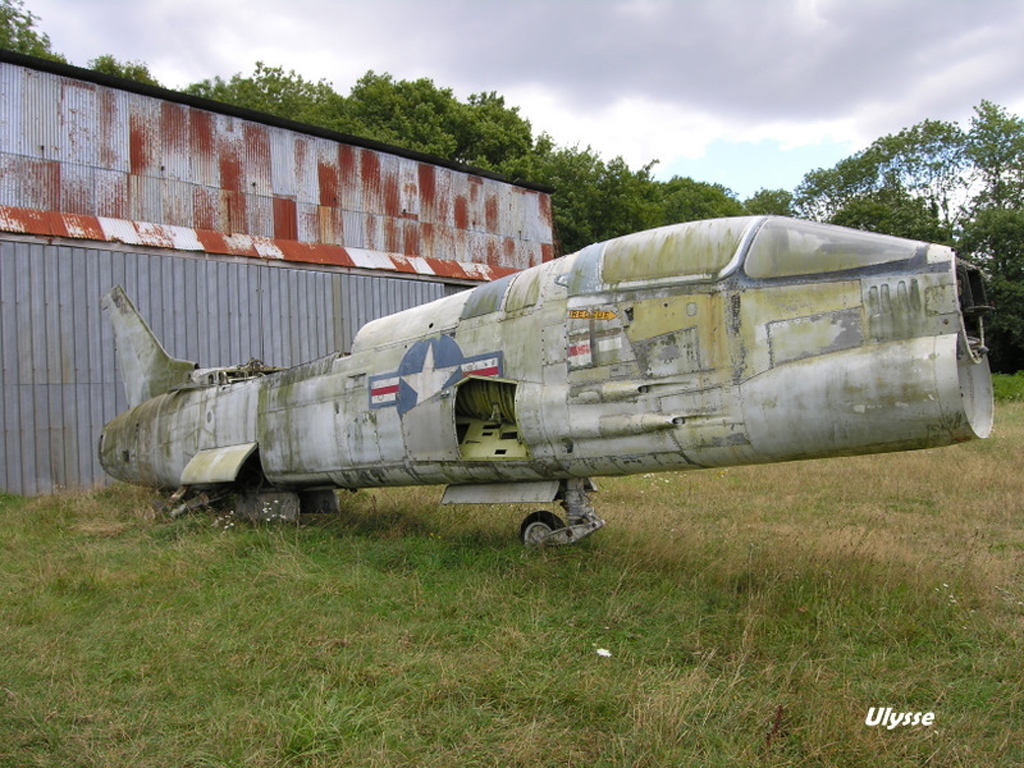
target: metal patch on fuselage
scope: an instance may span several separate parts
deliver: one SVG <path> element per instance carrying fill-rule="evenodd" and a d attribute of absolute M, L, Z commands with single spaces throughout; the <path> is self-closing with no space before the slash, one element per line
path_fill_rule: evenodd
<path fill-rule="evenodd" d="M 768 323 L 767 329 L 772 367 L 796 360 L 859 347 L 864 340 L 861 311 L 858 307 L 805 317 L 801 317 Z"/>
<path fill-rule="evenodd" d="M 633 345 L 645 375 L 656 378 L 678 374 L 692 373 L 701 369 L 701 360 L 697 327 L 689 327 L 650 338 Z"/>

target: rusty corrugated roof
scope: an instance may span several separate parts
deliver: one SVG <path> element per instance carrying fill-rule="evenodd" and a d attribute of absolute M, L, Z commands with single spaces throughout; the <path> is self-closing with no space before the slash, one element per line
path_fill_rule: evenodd
<path fill-rule="evenodd" d="M 0 231 L 45 237 L 85 240 L 194 252 L 360 269 L 377 270 L 469 281 L 491 281 L 515 272 L 513 268 L 414 256 L 318 243 L 310 243 L 238 234 L 226 235 L 208 230 L 20 208 L 0 205 Z"/>

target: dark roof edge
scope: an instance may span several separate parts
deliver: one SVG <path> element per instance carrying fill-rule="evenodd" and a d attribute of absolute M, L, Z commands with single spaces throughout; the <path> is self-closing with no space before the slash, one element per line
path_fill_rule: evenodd
<path fill-rule="evenodd" d="M 36 70 L 71 78 L 226 115 L 358 147 L 395 155 L 418 161 L 548 194 L 554 191 L 550 186 L 523 180 L 511 180 L 498 173 L 477 168 L 451 160 L 365 138 L 354 136 L 256 111 L 124 78 L 113 76 L 53 60 L 31 56 L 0 48 L 0 61 Z"/>

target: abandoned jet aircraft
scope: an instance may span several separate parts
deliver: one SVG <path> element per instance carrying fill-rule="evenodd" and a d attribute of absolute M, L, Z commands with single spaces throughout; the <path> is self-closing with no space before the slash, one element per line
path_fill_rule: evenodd
<path fill-rule="evenodd" d="M 570 543 L 603 526 L 590 501 L 591 477 L 840 456 L 941 446 L 989 434 L 994 415 L 981 316 L 986 308 L 980 274 L 946 247 L 779 217 L 746 217 L 685 223 L 616 238 L 491 283 L 368 323 L 357 333 L 350 354 L 334 355 L 283 371 L 256 364 L 213 370 L 169 357 L 119 287 L 105 297 L 131 408 L 104 427 L 99 448 L 103 469 L 123 481 L 194 491 L 233 490 L 250 509 L 295 512 L 301 505 L 336 504 L 334 489 L 424 484 L 446 485 L 444 503 L 562 502 L 569 525 L 547 511 L 530 514 L 520 529 L 526 543 Z"/>

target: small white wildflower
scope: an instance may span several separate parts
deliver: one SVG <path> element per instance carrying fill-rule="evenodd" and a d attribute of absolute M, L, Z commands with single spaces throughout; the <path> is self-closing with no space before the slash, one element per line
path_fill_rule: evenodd
<path fill-rule="evenodd" d="M 600 657 L 609 658 L 613 656 L 610 650 L 602 648 L 597 648 L 596 651 L 597 655 L 602 656 Z"/>

